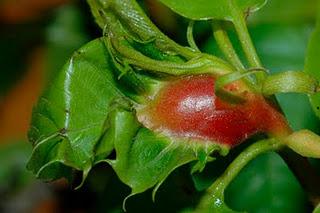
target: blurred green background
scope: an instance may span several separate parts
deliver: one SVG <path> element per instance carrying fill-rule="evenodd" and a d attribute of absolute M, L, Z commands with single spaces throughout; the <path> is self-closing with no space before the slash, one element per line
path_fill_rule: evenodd
<path fill-rule="evenodd" d="M 1 67 L 0 78 L 0 212 L 122 212 L 122 201 L 129 193 L 129 189 L 119 181 L 110 167 L 103 165 L 95 168 L 82 188 L 75 191 L 62 180 L 54 183 L 43 183 L 34 179 L 32 175 L 25 168 L 25 164 L 31 152 L 31 147 L 26 138 L 32 107 L 42 90 L 51 80 L 74 51 L 90 40 L 98 37 L 102 34 L 95 24 L 85 1 L 57 0 L 1 0 L 0 5 L 0 60 Z M 315 21 L 316 0 L 270 0 L 263 9 L 248 18 L 249 30 L 263 64 L 272 72 L 303 69 L 307 43 Z M 261 213 L 269 212 L 276 213 L 291 212 L 289 213 L 311 212 L 311 207 L 300 185 L 279 156 L 273 153 L 268 153 L 259 157 L 246 167 L 227 190 L 226 201 L 233 209 Z M 180 168 L 169 177 L 160 189 L 155 203 L 152 202 L 150 191 L 129 199 L 127 203 L 127 212 L 178 212 L 185 208 L 195 205 L 204 189 L 210 185 L 237 153 L 245 147 L 241 146 L 233 150 L 230 156 L 209 164 L 203 173 L 190 176 L 187 166 Z M 315 117 L 306 96 L 297 94 L 277 95 L 279 102 L 293 129 L 297 130 L 306 128 L 319 133 L 320 121 Z M 162 30 L 179 43 L 186 44 L 186 36 L 187 20 L 174 14 L 155 0 L 139 0 L 141 4 L 151 18 Z M 201 50 L 223 57 L 212 37 L 209 25 L 205 22 L 195 22 L 195 39 Z M 242 53 L 234 32 L 230 31 L 230 35 L 237 50 Z M 316 167 L 320 168 L 318 161 L 312 161 Z"/>

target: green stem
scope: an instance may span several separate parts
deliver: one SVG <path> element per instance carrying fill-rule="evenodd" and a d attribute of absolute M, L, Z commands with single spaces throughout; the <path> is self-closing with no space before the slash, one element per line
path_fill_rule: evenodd
<path fill-rule="evenodd" d="M 233 21 L 235 29 L 237 33 L 243 50 L 248 61 L 250 66 L 253 67 L 262 67 L 262 65 L 256 51 L 250 36 L 248 30 L 244 16 L 244 15 L 239 8 L 234 5 L 233 4 L 230 8 L 232 13 Z M 257 79 L 258 83 L 261 83 L 266 76 L 266 73 L 261 73 L 257 75 Z"/>
<path fill-rule="evenodd" d="M 202 199 L 201 199 L 199 204 L 195 212 L 208 212 L 211 208 L 211 210 L 219 208 L 224 208 L 225 211 L 228 208 L 225 206 L 221 206 L 224 201 L 224 192 L 227 187 L 231 182 L 248 163 L 259 155 L 266 152 L 270 151 L 274 151 L 278 150 L 283 147 L 282 143 L 275 139 L 267 139 L 253 144 L 246 149 L 238 156 L 235 159 L 228 167 L 222 175 L 208 188 L 206 193 Z"/>
<path fill-rule="evenodd" d="M 279 93 L 287 93 L 292 92 L 299 93 L 303 93 L 311 95 L 316 93 L 317 88 L 319 84 L 317 80 L 311 76 L 304 72 L 298 71 L 285 71 L 271 75 L 268 75 L 263 83 L 262 87 L 262 91 L 263 95 L 268 96 L 273 95 Z"/>
<path fill-rule="evenodd" d="M 193 33 L 194 21 L 195 20 L 190 20 L 187 28 L 187 39 L 190 46 L 190 47 L 199 52 L 201 52 L 198 47 L 194 39 Z"/>
<path fill-rule="evenodd" d="M 241 71 L 245 69 L 242 63 L 234 49 L 232 44 L 229 38 L 227 33 L 223 28 L 221 24 L 221 21 L 212 21 L 212 28 L 214 37 L 219 47 L 229 62 L 239 71 Z"/>
<path fill-rule="evenodd" d="M 203 54 L 199 57 L 185 62 L 179 62 L 161 61 L 150 58 L 131 48 L 125 45 L 119 41 L 119 38 L 114 37 L 110 38 L 105 38 L 111 40 L 112 47 L 125 62 L 129 64 L 150 72 L 167 74 L 174 75 L 180 75 L 201 74 L 210 73 L 214 75 L 221 75 L 226 74 L 232 71 L 232 67 L 228 64 L 222 60 L 213 56 Z"/>

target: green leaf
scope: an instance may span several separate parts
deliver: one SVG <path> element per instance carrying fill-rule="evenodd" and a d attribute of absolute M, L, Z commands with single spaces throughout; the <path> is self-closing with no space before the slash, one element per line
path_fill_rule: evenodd
<path fill-rule="evenodd" d="M 315 17 L 316 11 L 316 7 L 314 6 L 318 0 L 303 0 L 305 1 L 297 0 L 283 0 L 279 1 L 269 1 L 267 5 L 258 13 L 256 13 L 251 16 L 249 21 L 255 23 L 253 24 L 270 23 L 282 24 L 285 23 L 297 23 L 308 22 Z"/>
<path fill-rule="evenodd" d="M 185 1 L 177 0 L 158 0 L 170 8 L 177 13 L 187 18 L 194 20 L 206 20 L 211 19 L 226 20 L 233 21 L 235 19 L 233 10 L 237 10 L 239 9 L 243 11 L 255 11 L 262 7 L 266 2 L 266 0 L 183 0 Z"/>
<path fill-rule="evenodd" d="M 94 159 L 94 149 L 105 129 L 105 122 L 108 117 L 108 113 L 114 108 L 115 103 L 121 102 L 123 96 L 117 87 L 108 58 L 107 52 L 103 43 L 99 38 L 89 43 L 75 53 L 54 80 L 52 84 L 40 99 L 33 112 L 32 122 L 32 126 L 29 132 L 29 138 L 35 147 L 28 165 L 28 169 L 34 172 L 39 177 L 48 180 L 56 179 L 62 177 L 71 178 L 72 169 L 80 170 L 87 173 L 90 169 Z"/>
<path fill-rule="evenodd" d="M 135 116 L 132 112 L 127 111 L 123 109 L 115 109 L 110 115 L 108 119 L 109 127 L 106 133 L 99 144 L 96 150 L 96 160 L 99 164 L 99 158 L 102 162 L 113 149 L 119 150 L 117 153 L 117 158 L 124 159 L 128 156 L 126 152 L 123 148 L 127 143 L 131 143 L 137 132 L 140 126 Z"/>
<path fill-rule="evenodd" d="M 278 155 L 274 153 L 268 153 L 260 156 L 249 164 L 237 177 L 230 185 L 227 189 L 226 194 L 226 203 L 234 209 L 241 210 L 245 210 L 249 212 L 272 212 L 276 213 L 289 212 L 295 213 L 306 212 L 306 205 L 305 207 L 306 198 L 305 193 L 291 172 Z"/>
<path fill-rule="evenodd" d="M 157 134 L 145 128 L 141 128 L 133 139 L 129 140 L 115 140 L 115 146 L 117 158 L 114 160 L 108 161 L 112 166 L 121 180 L 125 183 L 130 186 L 132 190 L 131 195 L 140 193 L 156 185 L 153 195 L 154 196 L 158 188 L 174 169 L 189 162 L 197 160 L 199 162 L 194 165 L 193 171 L 202 170 L 207 161 L 213 160 L 208 155 L 214 151 L 220 151 L 221 154 L 225 154 L 226 150 L 211 142 L 206 142 L 172 139 Z"/>
<path fill-rule="evenodd" d="M 315 29 L 311 36 L 309 43 L 308 48 L 305 64 L 305 72 L 313 76 L 319 81 L 320 79 L 320 62 L 319 58 L 320 50 L 320 9 L 318 9 L 319 12 Z M 320 117 L 320 94 L 318 93 L 319 94 L 311 95 L 310 98 L 311 104 L 317 116 Z"/>

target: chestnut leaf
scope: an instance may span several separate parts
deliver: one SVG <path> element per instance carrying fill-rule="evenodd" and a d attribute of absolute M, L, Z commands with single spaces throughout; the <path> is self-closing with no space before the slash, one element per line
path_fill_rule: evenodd
<path fill-rule="evenodd" d="M 111 105 L 118 100 L 125 98 L 117 87 L 111 71 L 111 66 L 108 62 L 108 55 L 103 43 L 98 39 L 89 43 L 79 50 L 75 52 L 69 61 L 58 74 L 53 82 L 48 88 L 39 100 L 33 111 L 32 123 L 29 132 L 29 140 L 34 144 L 34 150 L 27 166 L 29 170 L 33 171 L 40 179 L 51 180 L 63 177 L 70 179 L 72 175 L 72 169 L 88 172 L 92 165 L 95 147 L 104 131 L 104 125 L 110 111 Z"/>
<path fill-rule="evenodd" d="M 197 161 L 193 166 L 191 172 L 201 171 L 208 161 L 214 160 L 210 155 L 214 150 L 223 155 L 227 154 L 228 149 L 210 141 L 198 141 L 190 139 L 184 139 L 164 136 L 145 128 L 138 122 L 135 112 L 136 102 L 132 99 L 133 95 L 118 77 L 117 67 L 114 66 L 102 39 L 96 39 L 77 50 L 39 100 L 33 112 L 32 125 L 29 132 L 29 140 L 33 143 L 34 149 L 27 166 L 39 178 L 46 180 L 54 180 L 62 177 L 72 180 L 74 169 L 83 173 L 83 182 L 93 166 L 104 161 L 111 165 L 122 182 L 131 187 L 132 191 L 131 195 L 140 193 L 156 185 L 154 193 L 172 171 L 180 166 L 193 161 Z M 111 160 L 109 156 L 115 150 L 116 158 Z"/>

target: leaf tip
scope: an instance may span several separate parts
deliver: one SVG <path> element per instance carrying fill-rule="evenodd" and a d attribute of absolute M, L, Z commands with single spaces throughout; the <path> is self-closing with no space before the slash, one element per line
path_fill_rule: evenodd
<path fill-rule="evenodd" d="M 80 183 L 79 185 L 75 187 L 75 191 L 76 190 L 80 189 L 83 185 L 92 167 L 90 166 L 92 165 L 87 165 L 84 169 L 82 174 L 82 178 Z"/>
<path fill-rule="evenodd" d="M 157 192 L 160 187 L 165 179 L 164 179 L 158 183 L 154 188 L 152 192 L 152 200 L 155 204 L 156 194 Z"/>
<path fill-rule="evenodd" d="M 133 193 L 133 192 L 127 196 L 123 201 L 122 206 L 123 211 L 126 212 L 127 212 L 126 208 L 126 204 L 128 199 L 136 194 L 137 193 Z"/>

